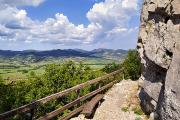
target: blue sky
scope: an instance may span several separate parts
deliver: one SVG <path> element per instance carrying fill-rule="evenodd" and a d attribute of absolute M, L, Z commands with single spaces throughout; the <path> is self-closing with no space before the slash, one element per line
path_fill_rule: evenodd
<path fill-rule="evenodd" d="M 0 0 L 0 49 L 17 50 L 35 49 L 37 50 L 60 49 L 69 49 L 76 48 L 88 50 L 99 48 L 122 49 L 128 49 L 136 47 L 137 37 L 139 24 L 140 8 L 141 0 L 33 0 L 29 1 L 25 0 Z"/>
<path fill-rule="evenodd" d="M 92 7 L 96 2 L 95 0 L 61 0 L 45 0 L 47 1 L 42 4 L 41 4 L 37 7 L 25 6 L 27 7 L 20 7 L 21 9 L 25 9 L 27 12 L 29 17 L 34 20 L 38 19 L 39 20 L 45 20 L 50 17 L 55 17 L 53 16 L 57 13 L 62 13 L 67 16 L 70 21 L 77 25 L 82 23 L 87 25 L 89 22 L 87 18 L 86 19 L 86 14 Z M 104 0 L 102 0 L 97 0 L 97 2 L 100 2 Z"/>

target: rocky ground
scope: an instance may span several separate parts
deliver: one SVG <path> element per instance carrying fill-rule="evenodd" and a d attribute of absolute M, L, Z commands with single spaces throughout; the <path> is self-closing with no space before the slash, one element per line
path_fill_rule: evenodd
<path fill-rule="evenodd" d="M 105 95 L 104 97 L 104 101 L 97 109 L 95 113 L 93 118 L 91 120 L 147 120 L 147 118 L 142 111 L 139 105 L 139 100 L 137 96 L 138 92 L 138 82 L 136 81 L 124 80 L 119 83 L 115 84 Z M 79 115 L 77 118 L 73 118 L 70 120 L 90 120 L 83 117 L 83 115 Z"/>

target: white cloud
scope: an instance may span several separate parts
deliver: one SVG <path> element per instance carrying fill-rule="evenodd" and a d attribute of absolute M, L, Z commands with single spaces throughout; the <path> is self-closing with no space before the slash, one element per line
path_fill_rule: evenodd
<path fill-rule="evenodd" d="M 127 7 L 124 7 L 123 5 L 124 1 L 128 1 L 126 0 L 105 0 L 105 2 L 97 3 L 96 3 L 91 10 L 87 13 L 87 17 L 91 23 L 92 24 L 101 26 L 101 30 L 99 30 L 99 32 L 94 41 L 99 40 L 112 40 L 110 36 L 116 34 L 120 34 L 117 36 L 121 37 L 120 36 L 125 34 L 126 30 L 130 29 L 128 23 L 129 25 L 130 20 L 132 17 L 132 16 L 136 15 L 138 11 L 137 8 L 137 0 L 130 0 L 133 4 Z M 114 38 L 117 39 L 119 38 Z"/>
<path fill-rule="evenodd" d="M 37 6 L 44 2 L 46 0 L 0 0 L 1 5 L 5 5 L 16 6 Z"/>
<path fill-rule="evenodd" d="M 26 15 L 29 14 L 24 10 L 20 10 L 15 6 L 22 6 L 26 5 L 37 6 L 45 0 L 33 0 L 29 1 L 25 0 L 0 0 L 1 7 L 0 10 L 0 40 L 15 41 L 20 41 L 25 43 L 29 43 L 37 42 L 55 44 L 71 45 L 84 44 L 89 44 L 96 43 L 104 41 L 110 41 L 119 39 L 121 36 L 130 35 L 126 33 L 133 33 L 134 28 L 128 25 L 133 16 L 137 15 L 138 9 L 137 0 L 105 0 L 104 2 L 96 3 L 88 12 L 86 16 L 90 22 L 90 24 L 86 26 L 82 24 L 80 25 L 76 25 L 70 22 L 67 16 L 60 13 L 55 14 L 54 18 L 49 18 L 44 21 L 34 21 Z"/>
<path fill-rule="evenodd" d="M 138 1 L 139 0 L 123 0 L 122 3 L 122 7 L 124 8 L 137 10 L 138 8 L 138 3 L 137 5 Z"/>

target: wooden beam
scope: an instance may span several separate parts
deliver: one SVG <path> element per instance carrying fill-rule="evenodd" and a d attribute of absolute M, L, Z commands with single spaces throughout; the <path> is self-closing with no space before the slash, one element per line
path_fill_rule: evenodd
<path fill-rule="evenodd" d="M 68 120 L 76 115 L 82 111 L 84 107 L 84 105 L 81 106 L 68 114 L 67 116 L 61 118 L 61 120 Z"/>
<path fill-rule="evenodd" d="M 20 107 L 7 112 L 0 114 L 0 120 L 3 120 L 10 117 L 19 113 L 23 113 L 29 111 L 34 108 L 35 105 L 39 103 L 36 102 L 33 102 L 31 103 Z"/>
<path fill-rule="evenodd" d="M 67 104 L 61 108 L 55 110 L 49 113 L 48 113 L 44 116 L 39 118 L 38 120 L 49 120 L 53 118 L 67 109 L 68 109 L 73 106 L 81 102 L 82 101 L 83 101 L 99 93 L 108 88 L 112 87 L 117 81 L 114 81 L 102 87 L 101 88 L 91 92 L 73 101 Z"/>
<path fill-rule="evenodd" d="M 98 94 L 93 98 L 92 99 L 92 100 L 85 105 L 82 112 L 80 113 L 83 114 L 87 117 L 90 117 L 94 111 L 94 109 L 95 107 L 104 96 L 103 94 Z"/>
<path fill-rule="evenodd" d="M 105 79 L 114 75 L 122 71 L 120 70 L 118 70 L 109 74 L 104 75 L 104 76 L 96 78 L 97 79 L 90 80 L 86 82 L 75 86 L 71 88 L 65 90 L 61 92 L 56 93 L 41 99 L 37 100 L 33 102 L 20 107 L 6 112 L 1 114 L 0 115 L 0 120 L 3 119 L 8 118 L 19 113 L 23 113 L 28 111 L 32 109 L 33 109 L 33 107 L 38 105 L 40 104 L 44 104 L 52 100 L 59 98 L 68 94 L 79 89 L 81 89 L 89 85 L 91 85 L 100 81 L 105 80 Z"/>

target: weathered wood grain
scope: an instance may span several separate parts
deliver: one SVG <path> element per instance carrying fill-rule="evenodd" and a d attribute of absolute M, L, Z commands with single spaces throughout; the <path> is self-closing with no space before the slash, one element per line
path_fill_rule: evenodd
<path fill-rule="evenodd" d="M 76 115 L 82 111 L 84 107 L 84 105 L 81 106 L 68 114 L 68 115 L 60 119 L 63 120 L 68 120 Z"/>
<path fill-rule="evenodd" d="M 96 106 L 103 97 L 105 95 L 101 94 L 97 94 L 93 99 L 92 97 L 92 100 L 87 103 L 84 107 L 82 112 L 80 113 L 83 114 L 87 117 L 90 117 L 94 111 L 95 106 Z"/>

